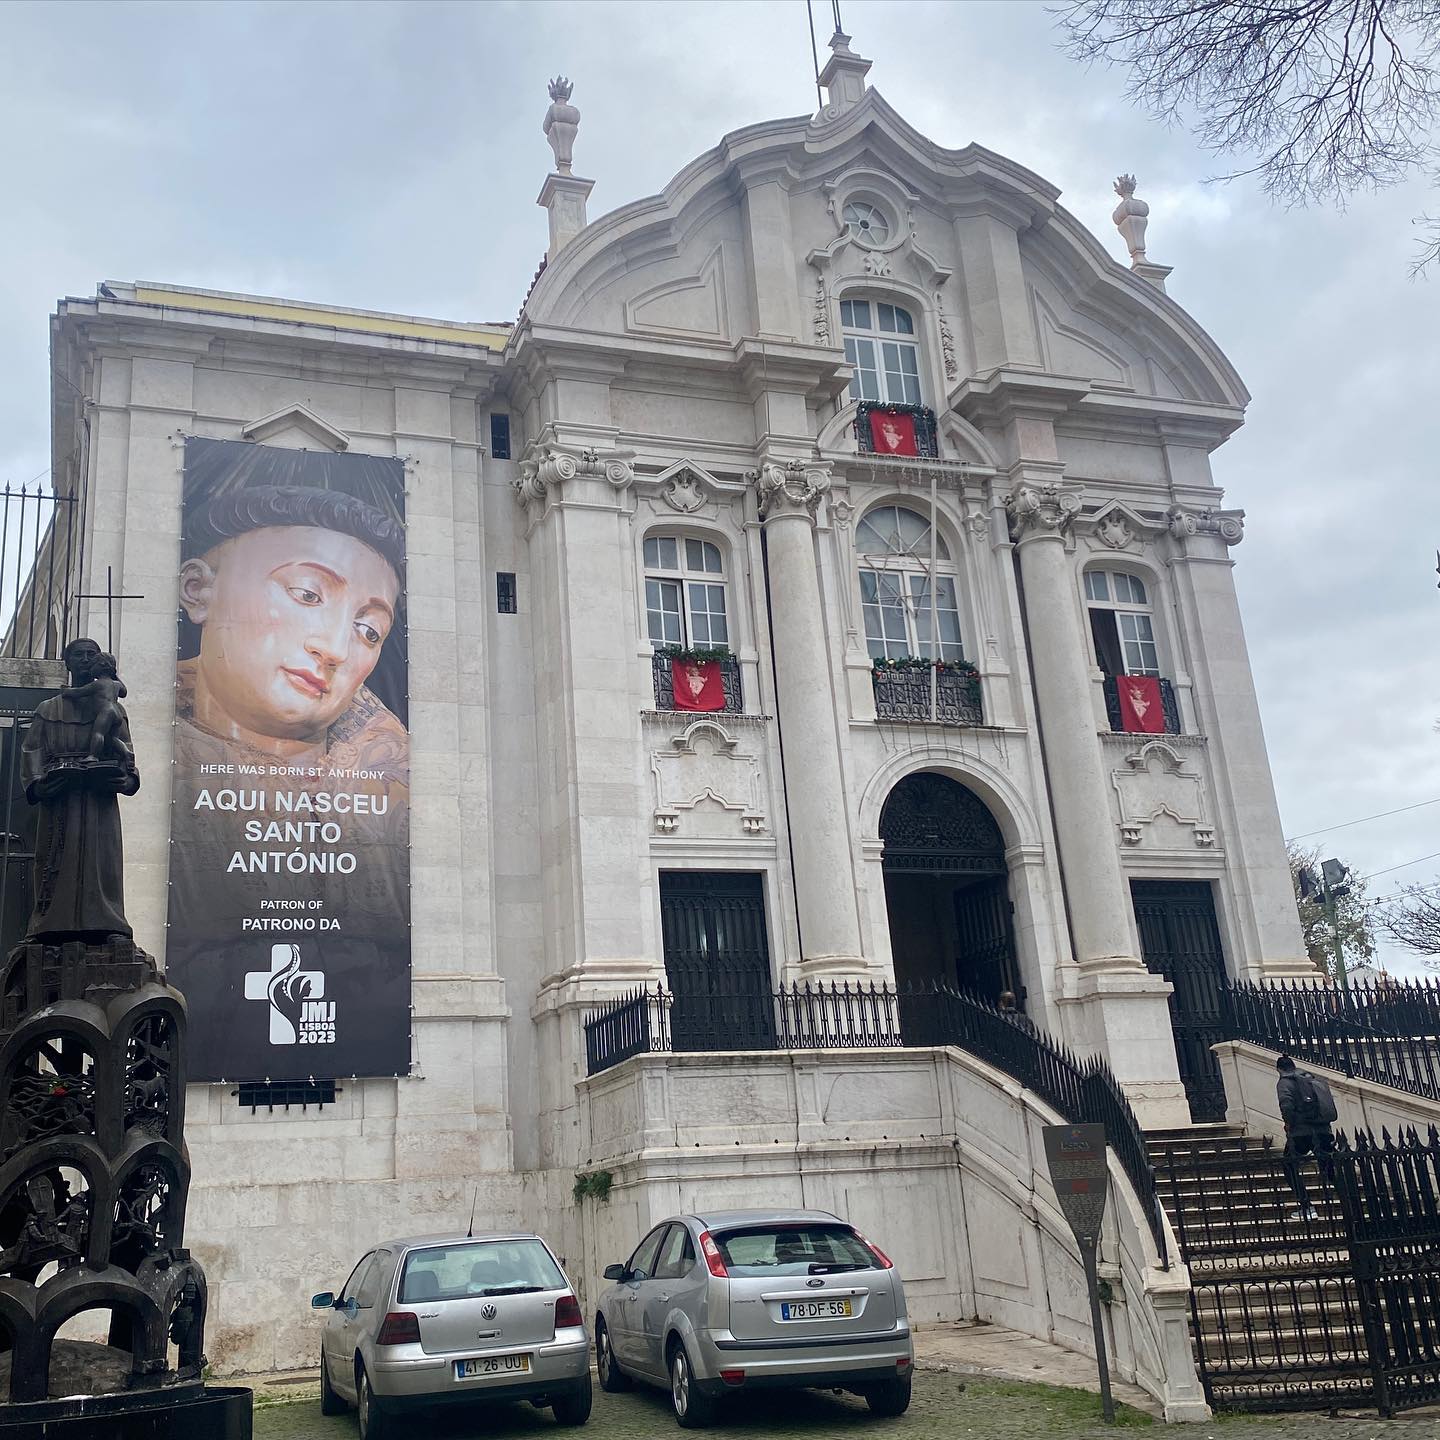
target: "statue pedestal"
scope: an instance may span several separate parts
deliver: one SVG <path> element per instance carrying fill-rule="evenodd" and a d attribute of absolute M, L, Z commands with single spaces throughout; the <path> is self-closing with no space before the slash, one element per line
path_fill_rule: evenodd
<path fill-rule="evenodd" d="M 198 1386 L 161 1390 L 7 1405 L 0 1405 L 0 1440 L 252 1440 L 252 1392 L 245 1388 Z"/>

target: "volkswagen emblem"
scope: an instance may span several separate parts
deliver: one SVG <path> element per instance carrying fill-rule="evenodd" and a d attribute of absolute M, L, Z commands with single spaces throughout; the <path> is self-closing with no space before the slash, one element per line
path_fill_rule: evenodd
<path fill-rule="evenodd" d="M 806 1281 L 808 1288 L 822 1288 L 826 1282 L 822 1278 L 816 1277 Z"/>
<path fill-rule="evenodd" d="M 482 1308 L 481 1315 L 486 1320 L 492 1320 L 496 1318 L 497 1314 L 497 1307 L 492 1303 L 486 1303 Z"/>

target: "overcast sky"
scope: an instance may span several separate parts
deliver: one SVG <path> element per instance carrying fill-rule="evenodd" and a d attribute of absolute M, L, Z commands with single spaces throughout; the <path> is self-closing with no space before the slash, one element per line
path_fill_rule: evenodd
<path fill-rule="evenodd" d="M 98 279 L 155 280 L 457 319 L 513 319 L 546 243 L 545 214 L 533 203 L 552 158 L 541 132 L 549 76 L 570 75 L 582 115 L 575 171 L 596 180 L 591 217 L 653 192 L 730 129 L 816 108 L 804 0 L 758 3 L 212 4 L 0 4 L 0 480 L 28 482 L 48 467 L 47 319 L 58 296 L 91 294 Z M 1436 202 L 1422 185 L 1354 198 L 1348 213 L 1274 211 L 1250 184 L 1205 185 L 1218 163 L 1128 105 L 1117 72 L 1081 69 L 1058 50 L 1051 17 L 1042 3 L 842 3 L 843 17 L 875 85 L 917 128 L 948 148 L 978 141 L 1041 173 L 1118 259 L 1125 253 L 1111 222 L 1113 176 L 1131 170 L 1151 208 L 1149 258 L 1176 267 L 1168 289 L 1226 349 L 1254 396 L 1246 426 L 1213 458 L 1217 480 L 1249 517 L 1236 571 L 1286 834 L 1295 835 L 1440 797 L 1440 691 L 1436 663 L 1436 457 L 1440 435 L 1440 279 L 1410 281 L 1414 216 Z M 1314 844 L 1373 874 L 1372 893 L 1440 878 L 1440 804 L 1314 836 Z M 829 4 L 815 0 L 823 60 Z M 1394 969 L 1417 963 L 1391 951 Z"/>

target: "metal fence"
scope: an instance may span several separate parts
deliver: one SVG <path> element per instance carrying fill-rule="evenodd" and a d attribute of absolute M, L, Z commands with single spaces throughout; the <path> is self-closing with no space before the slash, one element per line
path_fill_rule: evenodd
<path fill-rule="evenodd" d="M 902 987 L 875 983 L 795 983 L 758 998 L 753 992 L 720 990 L 704 996 L 675 997 L 662 986 L 641 988 L 597 1007 L 585 1023 L 587 1074 L 594 1076 L 634 1056 L 688 1048 L 702 1050 L 882 1049 L 906 1046 L 954 1046 L 990 1064 L 1036 1093 L 1071 1123 L 1103 1123 L 1109 1143 L 1135 1189 L 1162 1260 L 1167 1255 L 1162 1212 L 1143 1132 L 1117 1080 L 1100 1056 L 1080 1059 L 1016 1012 L 1003 1012 L 972 996 L 945 985 Z M 768 1008 L 762 1025 L 749 1012 L 758 1004 Z M 677 1005 L 687 1010 L 683 1025 L 671 1021 Z M 673 1039 L 704 1035 L 702 1045 Z"/>
<path fill-rule="evenodd" d="M 1424 1098 L 1440 1101 L 1440 983 L 1420 980 L 1344 989 L 1316 982 L 1240 983 L 1223 986 L 1219 1033 L 1214 1038 L 1244 1040 L 1358 1078 L 1397 1088 Z"/>
<path fill-rule="evenodd" d="M 1384 1414 L 1440 1400 L 1440 1140 L 1433 1127 L 1427 1135 L 1338 1137 L 1334 1156 L 1306 1165 L 1312 1214 L 1301 1216 L 1292 1186 L 1294 1164 L 1277 1148 L 1201 1151 L 1194 1146 L 1163 1146 L 1156 1155 L 1180 1253 L 1190 1270 L 1193 1333 L 1200 1376 L 1210 1403 L 1223 1408 L 1275 1411 L 1373 1404 Z"/>
<path fill-rule="evenodd" d="M 881 720 L 961 726 L 980 726 L 984 724 L 981 678 L 975 673 L 926 665 L 901 668 L 878 667 L 871 671 L 877 718 Z"/>
<path fill-rule="evenodd" d="M 83 559 L 83 536 L 76 496 L 57 494 L 44 484 L 12 486 L 0 488 L 0 624 L 3 628 L 0 653 L 9 658 L 58 658 L 68 640 L 74 638 Z"/>

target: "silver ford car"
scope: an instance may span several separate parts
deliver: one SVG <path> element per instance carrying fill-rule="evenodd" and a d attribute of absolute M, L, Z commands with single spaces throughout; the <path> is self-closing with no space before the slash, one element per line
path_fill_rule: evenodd
<path fill-rule="evenodd" d="M 841 1218 L 824 1211 L 734 1210 L 675 1216 L 653 1227 L 626 1262 L 607 1266 L 603 1277 L 614 1282 L 601 1296 L 595 1321 L 596 1366 L 603 1389 L 617 1392 L 636 1380 L 668 1388 L 678 1424 L 691 1429 L 710 1423 L 722 1394 L 762 1387 L 842 1388 L 863 1395 L 874 1412 L 897 1416 L 910 1405 L 913 1351 L 901 1279 L 888 1258 Z"/>
<path fill-rule="evenodd" d="M 576 1295 L 555 1256 L 538 1236 L 526 1234 L 432 1237 L 387 1242 L 362 1257 L 338 1295 L 328 1291 L 313 1297 L 312 1307 L 329 1312 L 321 1336 L 321 1410 L 329 1416 L 356 1407 L 361 1440 L 380 1440 L 393 1433 L 396 1415 L 426 1406 L 458 1404 L 481 1407 L 522 1399 L 551 1408 L 560 1425 L 584 1425 L 592 1406 L 588 1340 Z"/>

